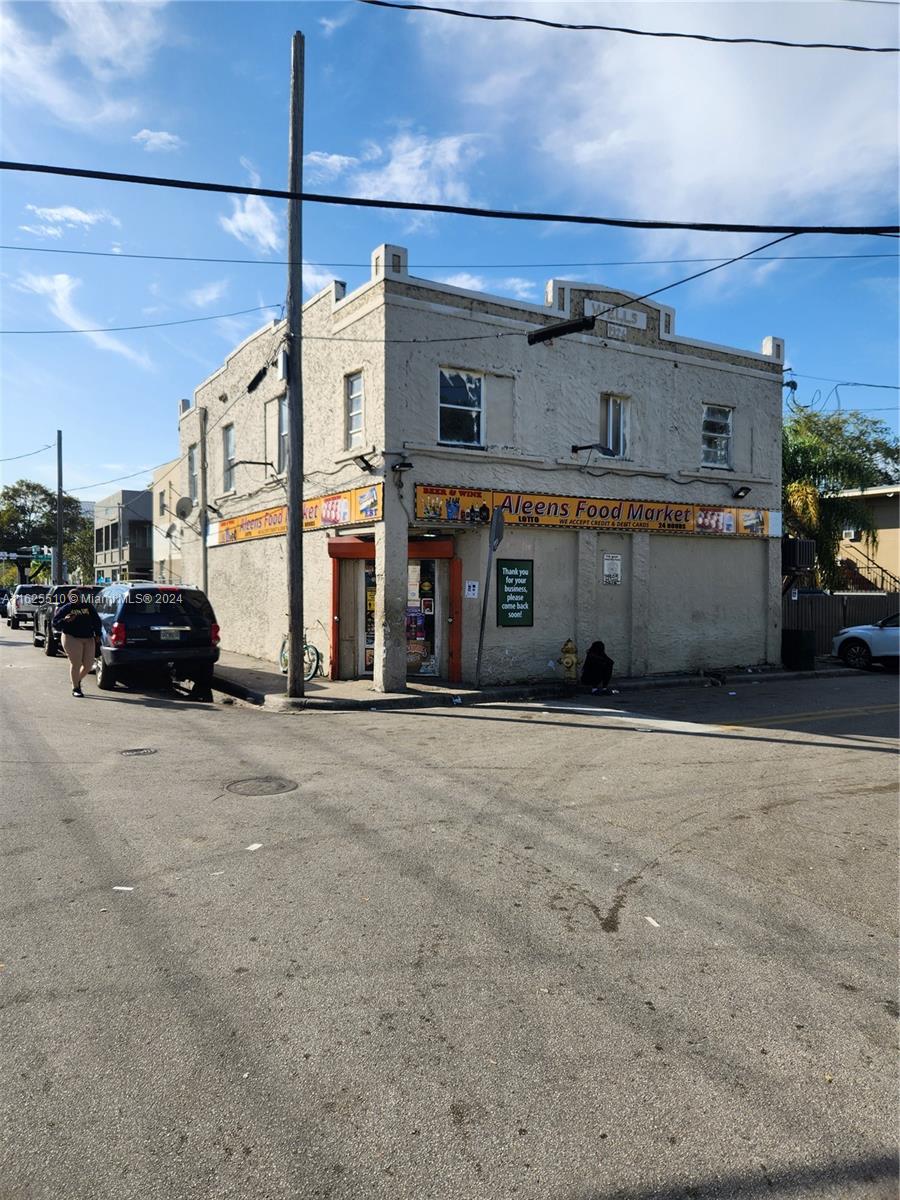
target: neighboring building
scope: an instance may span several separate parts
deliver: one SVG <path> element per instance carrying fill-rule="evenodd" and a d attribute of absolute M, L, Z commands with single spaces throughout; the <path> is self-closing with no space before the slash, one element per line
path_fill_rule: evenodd
<path fill-rule="evenodd" d="M 140 490 L 121 490 L 96 503 L 94 513 L 95 557 L 95 581 L 101 581 L 152 579 L 151 494 L 148 489 Z"/>
<path fill-rule="evenodd" d="M 186 466 L 179 457 L 157 469 L 153 474 L 151 486 L 153 515 L 152 520 L 152 576 L 156 581 L 173 584 L 184 583 L 182 567 L 181 544 L 183 533 L 182 523 L 176 512 L 176 506 L 183 493 Z"/>
<path fill-rule="evenodd" d="M 373 674 L 376 689 L 401 689 L 408 673 L 471 682 L 475 675 L 491 516 L 497 507 L 505 513 L 505 530 L 490 577 L 482 672 L 483 682 L 559 677 L 561 644 L 574 637 L 581 658 L 592 641 L 603 640 L 621 676 L 779 661 L 780 654 L 780 449 L 783 342 L 767 337 L 761 354 L 676 336 L 674 310 L 600 285 L 551 280 L 545 306 L 486 295 L 409 276 L 404 248 L 384 245 L 373 252 L 371 278 L 349 296 L 337 281 L 303 305 L 304 463 L 304 613 L 308 636 L 322 650 L 335 678 Z M 273 660 L 286 629 L 285 498 L 286 399 L 281 360 L 284 326 L 272 323 L 247 339 L 195 393 L 195 404 L 179 418 L 190 493 L 214 507 L 207 540 L 208 586 L 227 648 Z M 525 336 L 548 325 L 602 313 L 594 330 L 530 346 Z M 201 539 L 186 528 L 183 543 L 185 573 L 202 578 Z"/>
<path fill-rule="evenodd" d="M 845 530 L 837 556 L 844 566 L 847 584 L 857 590 L 864 586 L 865 590 L 900 591 L 900 532 L 898 528 L 900 484 L 891 484 L 867 489 L 852 489 L 839 493 L 844 497 L 862 500 L 871 511 L 873 522 L 877 530 L 877 541 L 874 545 L 866 540 L 861 531 L 853 529 Z"/>

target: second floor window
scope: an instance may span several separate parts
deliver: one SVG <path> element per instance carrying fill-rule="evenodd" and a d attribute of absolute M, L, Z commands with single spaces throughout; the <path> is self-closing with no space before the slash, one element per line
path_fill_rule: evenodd
<path fill-rule="evenodd" d="M 228 492 L 234 490 L 234 465 L 236 460 L 235 447 L 235 433 L 233 424 L 223 427 L 223 491 Z"/>
<path fill-rule="evenodd" d="M 161 490 L 158 494 L 159 515 L 163 517 L 166 513 L 165 490 Z"/>
<path fill-rule="evenodd" d="M 346 426 L 346 443 L 348 448 L 361 445 L 363 441 L 363 374 L 359 372 L 345 377 Z"/>
<path fill-rule="evenodd" d="M 627 449 L 627 429 L 628 401 L 626 397 L 609 393 L 602 393 L 600 399 L 599 439 L 601 444 L 612 450 L 616 457 L 625 458 Z"/>
<path fill-rule="evenodd" d="M 287 396 L 282 396 L 278 402 L 277 417 L 278 421 L 277 440 L 277 472 L 282 473 L 287 469 L 288 436 L 288 429 Z"/>
<path fill-rule="evenodd" d="M 701 464 L 708 467 L 731 468 L 732 422 L 732 409 L 724 407 L 705 405 L 703 409 L 702 438 L 702 451 Z"/>
<path fill-rule="evenodd" d="M 198 499 L 197 451 L 197 445 L 191 445 L 188 450 L 188 475 L 189 497 L 195 504 Z"/>
<path fill-rule="evenodd" d="M 483 446 L 483 375 L 458 370 L 440 369 L 440 396 L 439 441 L 443 443 L 474 446 Z"/>

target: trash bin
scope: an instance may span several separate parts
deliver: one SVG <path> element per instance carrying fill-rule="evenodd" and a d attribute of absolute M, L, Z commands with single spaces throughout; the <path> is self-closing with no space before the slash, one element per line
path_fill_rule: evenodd
<path fill-rule="evenodd" d="M 815 663 L 816 639 L 814 630 L 782 630 L 781 656 L 784 667 L 791 670 L 811 671 L 815 669 Z"/>

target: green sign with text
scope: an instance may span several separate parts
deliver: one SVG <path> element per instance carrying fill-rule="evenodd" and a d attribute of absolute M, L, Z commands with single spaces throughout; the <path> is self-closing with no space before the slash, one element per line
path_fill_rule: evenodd
<path fill-rule="evenodd" d="M 508 627 L 522 626 L 529 627 L 534 625 L 533 598 L 534 560 L 497 559 L 497 626 Z"/>

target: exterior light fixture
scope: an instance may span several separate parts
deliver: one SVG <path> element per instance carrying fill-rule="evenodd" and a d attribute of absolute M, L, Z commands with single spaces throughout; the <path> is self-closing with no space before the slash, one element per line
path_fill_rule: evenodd
<path fill-rule="evenodd" d="M 571 446 L 571 453 L 575 454 L 581 451 L 588 450 L 596 451 L 608 457 L 616 457 L 615 451 L 611 448 L 601 443 L 590 443 L 592 444 L 576 445 Z"/>
<path fill-rule="evenodd" d="M 360 454 L 353 457 L 352 461 L 363 471 L 367 473 L 374 473 L 374 466 L 364 454 Z"/>
<path fill-rule="evenodd" d="M 594 330 L 596 317 L 585 317 L 580 319 L 555 324 L 530 332 L 527 336 L 527 343 L 531 345 L 550 340 L 556 337 L 577 333 L 587 333 Z"/>
<path fill-rule="evenodd" d="M 743 485 L 732 490 L 732 497 L 735 499 L 744 499 L 752 490 L 749 486 Z"/>
<path fill-rule="evenodd" d="M 391 470 L 399 476 L 401 476 L 403 472 L 414 469 L 414 465 L 407 460 L 403 459 L 402 460 L 392 465 Z"/>
<path fill-rule="evenodd" d="M 246 389 L 247 393 L 251 393 L 256 390 L 268 372 L 268 366 L 264 365 L 257 372 L 248 383 Z"/>

